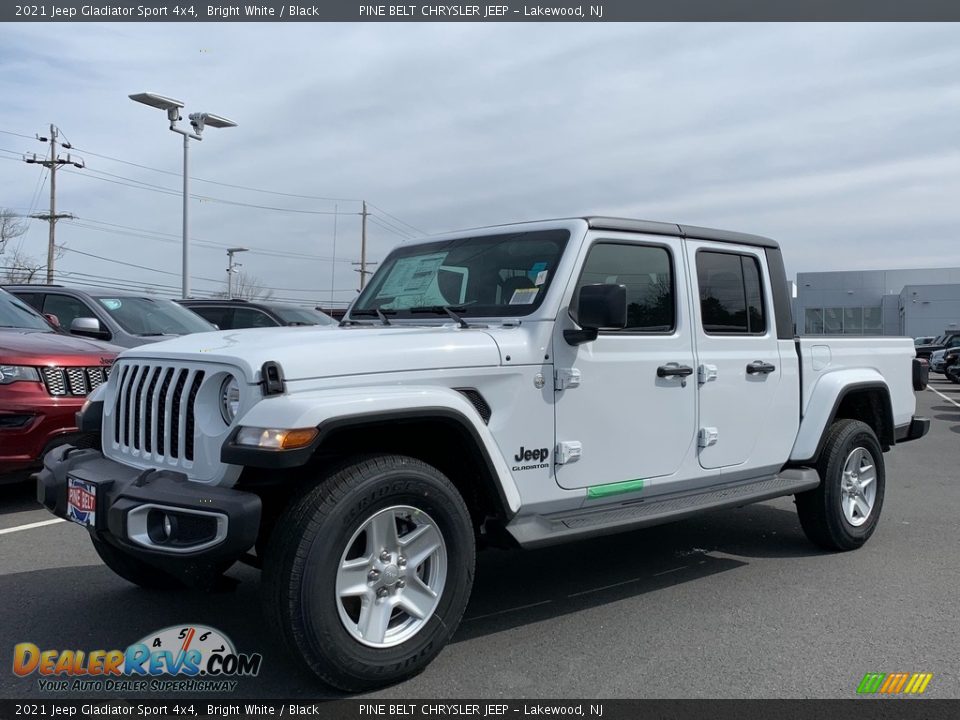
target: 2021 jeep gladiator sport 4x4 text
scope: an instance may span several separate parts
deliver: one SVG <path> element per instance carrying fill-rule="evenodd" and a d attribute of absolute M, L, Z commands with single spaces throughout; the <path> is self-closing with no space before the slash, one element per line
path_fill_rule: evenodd
<path fill-rule="evenodd" d="M 208 584 L 240 557 L 262 566 L 265 612 L 290 650 L 327 683 L 352 692 L 396 681 L 423 669 L 454 634 L 470 595 L 478 541 L 534 547 L 678 519 L 705 511 L 794 494 L 803 530 L 820 547 L 844 551 L 860 547 L 876 528 L 884 498 L 884 451 L 925 434 L 930 421 L 916 417 L 911 374 L 913 343 L 907 338 L 796 339 L 780 249 L 766 238 L 674 224 L 592 217 L 493 227 L 400 246 L 388 256 L 338 328 L 245 330 L 198 334 L 126 351 L 80 414 L 82 428 L 102 428 L 102 450 L 64 448 L 48 455 L 38 483 L 39 498 L 52 512 L 85 525 L 100 556 L 118 575 L 147 588 Z"/>

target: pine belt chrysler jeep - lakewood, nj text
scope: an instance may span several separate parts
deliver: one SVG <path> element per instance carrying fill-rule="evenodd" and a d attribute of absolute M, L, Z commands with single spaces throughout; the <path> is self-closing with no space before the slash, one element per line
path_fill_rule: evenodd
<path fill-rule="evenodd" d="M 884 451 L 925 434 L 930 421 L 914 417 L 913 344 L 908 338 L 795 338 L 783 261 L 777 243 L 762 237 L 673 224 L 604 218 L 577 218 L 466 231 L 394 249 L 337 327 L 207 332 L 126 351 L 80 415 L 81 428 L 102 431 L 101 450 L 64 448 L 48 454 L 38 482 L 39 499 L 54 513 L 85 526 L 101 558 L 119 575 L 141 586 L 207 585 L 239 558 L 261 567 L 265 613 L 288 648 L 325 681 L 346 691 L 370 688 L 411 676 L 434 658 L 455 632 L 470 595 L 478 542 L 536 547 L 673 520 L 712 510 L 794 494 L 803 530 L 820 547 L 844 551 L 860 547 L 876 529 L 885 496 Z"/>

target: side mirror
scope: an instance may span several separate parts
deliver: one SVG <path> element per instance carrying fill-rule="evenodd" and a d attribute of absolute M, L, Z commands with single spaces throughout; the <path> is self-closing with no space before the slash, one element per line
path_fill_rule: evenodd
<path fill-rule="evenodd" d="M 569 344 L 574 346 L 595 340 L 600 329 L 621 329 L 627 326 L 627 307 L 626 286 L 618 284 L 597 284 L 584 286 L 580 289 L 576 310 L 576 321 L 581 328 L 580 330 L 568 329 L 564 331 L 564 338 Z"/>
<path fill-rule="evenodd" d="M 80 317 L 73 319 L 70 325 L 70 334 L 98 339 L 105 339 L 109 338 L 109 333 L 102 329 L 99 319 L 91 317 Z"/>
<path fill-rule="evenodd" d="M 44 316 L 48 322 L 56 328 L 60 328 L 61 324 L 56 314 L 45 313 Z"/>

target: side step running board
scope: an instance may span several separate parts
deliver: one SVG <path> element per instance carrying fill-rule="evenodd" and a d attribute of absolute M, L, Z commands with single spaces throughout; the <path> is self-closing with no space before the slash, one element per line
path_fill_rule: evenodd
<path fill-rule="evenodd" d="M 522 547 L 539 547 L 562 542 L 570 539 L 608 534 L 678 520 L 707 511 L 739 506 L 797 493 L 817 487 L 821 481 L 815 469 L 788 469 L 774 476 L 716 486 L 703 490 L 663 496 L 596 508 L 581 509 L 550 515 L 517 516 L 506 528 Z"/>

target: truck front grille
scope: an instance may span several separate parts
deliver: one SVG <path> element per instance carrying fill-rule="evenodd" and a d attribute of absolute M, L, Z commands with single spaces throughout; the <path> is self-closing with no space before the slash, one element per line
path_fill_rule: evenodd
<path fill-rule="evenodd" d="M 67 367 L 49 366 L 40 369 L 42 379 L 47 390 L 52 396 L 84 397 L 108 379 L 110 368 L 97 366 L 83 367 Z"/>
<path fill-rule="evenodd" d="M 145 456 L 150 455 L 178 461 L 193 461 L 196 428 L 195 407 L 197 394 L 203 382 L 205 371 L 159 364 L 123 364 L 113 403 L 113 440 L 122 452 L 129 452 Z"/>

